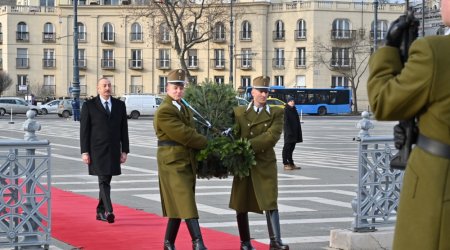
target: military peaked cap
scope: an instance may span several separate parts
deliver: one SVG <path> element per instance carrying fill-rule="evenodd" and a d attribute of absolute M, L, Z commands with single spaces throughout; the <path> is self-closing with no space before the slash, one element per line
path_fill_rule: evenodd
<path fill-rule="evenodd" d="M 266 76 L 258 76 L 260 77 L 256 77 L 253 81 L 253 88 L 258 89 L 268 89 L 269 87 L 270 81 L 270 77 Z"/>
<path fill-rule="evenodd" d="M 185 83 L 186 76 L 186 72 L 184 70 L 180 69 L 177 69 L 170 72 L 169 73 L 167 78 L 167 82 L 173 84 L 180 85 L 184 85 Z"/>

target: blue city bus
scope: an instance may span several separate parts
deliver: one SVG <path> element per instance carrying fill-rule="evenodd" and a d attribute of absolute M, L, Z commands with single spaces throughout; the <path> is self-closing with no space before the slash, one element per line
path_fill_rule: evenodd
<path fill-rule="evenodd" d="M 352 103 L 351 96 L 351 89 L 339 87 L 335 88 L 286 88 L 282 86 L 271 86 L 269 89 L 269 96 L 286 102 L 289 97 L 293 97 L 295 99 L 295 103 L 298 113 L 323 115 L 330 114 L 346 114 L 351 113 L 351 107 Z M 251 87 L 248 87 L 244 96 L 248 99 L 251 99 Z"/>

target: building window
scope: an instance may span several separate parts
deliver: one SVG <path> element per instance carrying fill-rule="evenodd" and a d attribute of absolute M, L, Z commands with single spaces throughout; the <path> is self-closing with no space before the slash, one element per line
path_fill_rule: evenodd
<path fill-rule="evenodd" d="M 351 66 L 350 53 L 350 48 L 345 48 L 333 47 L 332 50 L 331 66 L 334 67 L 349 67 Z"/>
<path fill-rule="evenodd" d="M 27 93 L 28 89 L 28 79 L 27 75 L 17 75 L 17 91 L 21 93 Z"/>
<path fill-rule="evenodd" d="M 281 69 L 285 67 L 285 63 L 284 50 L 283 48 L 275 48 L 274 54 L 273 65 L 274 68 Z"/>
<path fill-rule="evenodd" d="M 296 85 L 295 83 L 294 87 L 305 88 L 306 88 L 306 76 L 304 75 L 297 75 L 296 78 Z"/>
<path fill-rule="evenodd" d="M 251 24 L 247 21 L 243 21 L 242 23 L 240 35 L 240 40 L 244 41 L 253 39 L 252 38 L 251 35 L 252 35 Z"/>
<path fill-rule="evenodd" d="M 78 41 L 81 42 L 86 42 L 87 39 L 86 38 L 87 35 L 86 30 L 86 26 L 82 23 L 78 22 Z"/>
<path fill-rule="evenodd" d="M 43 54 L 43 68 L 54 68 L 56 65 L 55 58 L 55 54 L 54 49 L 44 49 Z"/>
<path fill-rule="evenodd" d="M 131 59 L 129 59 L 129 68 L 134 69 L 142 69 L 143 67 L 143 61 L 142 50 L 140 49 L 132 49 L 131 52 Z"/>
<path fill-rule="evenodd" d="M 274 78 L 274 85 L 277 86 L 284 86 L 284 76 L 280 75 L 276 76 Z"/>
<path fill-rule="evenodd" d="M 28 42 L 29 40 L 29 36 L 28 27 L 26 23 L 24 22 L 19 22 L 17 25 L 16 37 L 16 41 L 23 42 Z"/>
<path fill-rule="evenodd" d="M 42 91 L 41 95 L 44 96 L 55 96 L 56 92 L 55 77 L 54 75 L 44 75 L 44 82 Z"/>
<path fill-rule="evenodd" d="M 110 49 L 104 49 L 102 55 L 103 53 L 103 57 L 101 60 L 101 65 L 103 69 L 114 69 L 115 67 L 114 50 Z"/>
<path fill-rule="evenodd" d="M 102 38 L 102 42 L 106 42 L 108 43 L 113 42 L 115 41 L 115 37 L 114 28 L 112 24 L 110 23 L 105 23 L 103 26 Z"/>
<path fill-rule="evenodd" d="M 29 68 L 29 64 L 28 49 L 24 48 L 17 48 L 16 69 L 25 69 Z"/>
<path fill-rule="evenodd" d="M 159 26 L 159 37 L 158 41 L 161 43 L 169 43 L 170 41 L 170 31 L 167 25 L 167 24 L 164 23 Z"/>
<path fill-rule="evenodd" d="M 273 37 L 274 41 L 281 41 L 285 40 L 285 35 L 284 24 L 281 20 L 277 20 L 275 24 L 275 30 L 273 34 Z"/>
<path fill-rule="evenodd" d="M 218 84 L 224 84 L 225 82 L 225 80 L 224 76 L 214 76 L 214 82 Z"/>
<path fill-rule="evenodd" d="M 81 69 L 85 69 L 87 66 L 86 52 L 85 49 L 78 49 L 78 67 Z"/>
<path fill-rule="evenodd" d="M 222 69 L 225 68 L 225 54 L 224 49 L 214 49 L 214 55 L 213 62 L 214 68 L 218 69 Z"/>
<path fill-rule="evenodd" d="M 222 22 L 218 22 L 214 25 L 213 36 L 213 41 L 216 42 L 222 42 L 226 41 L 225 32 L 225 26 Z"/>
<path fill-rule="evenodd" d="M 240 65 L 241 69 L 251 69 L 252 67 L 252 50 L 249 48 L 244 48 L 241 50 L 241 54 Z"/>
<path fill-rule="evenodd" d="M 162 93 L 166 93 L 166 89 L 167 77 L 165 76 L 160 76 L 159 79 L 159 93 L 162 94 Z"/>
<path fill-rule="evenodd" d="M 336 19 L 333 21 L 332 38 L 333 39 L 347 39 L 351 38 L 350 21 L 347 19 Z"/>
<path fill-rule="evenodd" d="M 377 41 L 384 40 L 385 37 L 388 30 L 388 24 L 387 20 L 378 20 L 377 25 L 377 31 L 376 33 Z M 375 36 L 374 31 L 374 24 L 376 24 L 372 21 L 371 25 L 370 38 L 372 40 L 373 40 Z"/>
<path fill-rule="evenodd" d="M 159 52 L 159 59 L 157 59 L 158 67 L 158 68 L 163 69 L 170 69 L 170 49 L 160 49 Z"/>
<path fill-rule="evenodd" d="M 295 39 L 298 40 L 302 40 L 306 39 L 306 21 L 302 19 L 301 19 L 297 21 L 297 30 L 295 32 Z"/>
<path fill-rule="evenodd" d="M 80 96 L 86 96 L 87 94 L 86 75 L 85 77 L 85 75 L 81 75 L 79 76 L 80 92 Z"/>
<path fill-rule="evenodd" d="M 241 76 L 241 86 L 245 88 L 248 87 L 252 86 L 251 85 L 251 77 L 249 76 Z"/>
<path fill-rule="evenodd" d="M 130 93 L 143 93 L 143 85 L 142 76 L 131 76 L 131 82 L 130 89 Z"/>
<path fill-rule="evenodd" d="M 56 34 L 54 30 L 54 25 L 51 23 L 46 23 L 44 26 L 43 38 L 43 42 L 55 42 L 56 40 Z"/>
<path fill-rule="evenodd" d="M 306 51 L 305 47 L 298 47 L 296 50 L 295 67 L 298 68 L 305 68 L 306 66 Z"/>
<path fill-rule="evenodd" d="M 332 81 L 331 88 L 339 87 L 343 87 L 348 88 L 349 86 L 349 82 L 347 77 L 341 76 L 332 76 L 331 83 Z"/>
<path fill-rule="evenodd" d="M 197 31 L 193 22 L 192 22 L 188 24 L 188 28 L 186 33 L 186 37 L 187 41 L 192 41 L 198 38 L 198 31 Z"/>
<path fill-rule="evenodd" d="M 188 68 L 192 68 L 194 69 L 198 68 L 198 57 L 197 53 L 198 53 L 197 49 L 189 49 L 187 54 L 187 66 Z"/>
<path fill-rule="evenodd" d="M 138 23 L 136 22 L 131 25 L 130 41 L 143 41 L 143 35 L 141 25 Z"/>

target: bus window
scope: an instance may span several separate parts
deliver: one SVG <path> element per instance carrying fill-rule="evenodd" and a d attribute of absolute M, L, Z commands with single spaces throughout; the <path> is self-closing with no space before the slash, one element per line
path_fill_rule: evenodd
<path fill-rule="evenodd" d="M 308 96 L 307 101 L 308 104 L 315 104 L 316 102 L 316 101 L 315 97 L 313 93 L 308 93 L 307 96 Z"/>
<path fill-rule="evenodd" d="M 298 93 L 297 96 L 297 98 L 295 98 L 297 101 L 297 103 L 302 104 L 306 103 L 307 101 L 306 94 L 304 93 Z"/>
<path fill-rule="evenodd" d="M 330 92 L 330 102 L 328 103 L 332 104 L 336 104 L 337 98 L 337 93 L 335 92 Z"/>
<path fill-rule="evenodd" d="M 349 97 L 350 92 L 348 91 L 341 91 L 337 93 L 337 104 L 349 104 L 350 96 Z"/>

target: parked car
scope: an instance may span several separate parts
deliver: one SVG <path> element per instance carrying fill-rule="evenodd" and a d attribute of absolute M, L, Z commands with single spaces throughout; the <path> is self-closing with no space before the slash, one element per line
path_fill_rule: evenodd
<path fill-rule="evenodd" d="M 267 98 L 267 104 L 270 106 L 276 106 L 282 108 L 284 108 L 286 104 L 286 103 L 276 98 L 269 98 L 271 97 Z"/>
<path fill-rule="evenodd" d="M 54 114 L 58 113 L 58 107 L 60 100 L 53 100 L 39 106 L 42 111 L 43 116 L 44 115 L 49 114 Z"/>
<path fill-rule="evenodd" d="M 0 116 L 2 116 L 6 114 L 6 113 L 10 114 L 12 110 L 13 115 L 14 114 L 26 114 L 27 110 L 32 110 L 36 112 L 36 114 L 40 114 L 42 113 L 40 108 L 34 105 L 32 105 L 27 102 L 22 98 L 18 97 L 0 97 Z"/>
<path fill-rule="evenodd" d="M 128 118 L 137 119 L 141 116 L 152 116 L 163 100 L 161 97 L 155 95 L 147 94 L 130 94 L 128 95 L 123 95 L 120 99 L 125 102 L 127 113 Z"/>
<path fill-rule="evenodd" d="M 72 102 L 73 99 L 62 99 L 64 100 L 59 100 L 57 111 L 58 116 L 64 118 L 68 118 L 73 115 Z M 83 99 L 82 99 L 80 99 L 80 112 L 84 101 Z"/>
<path fill-rule="evenodd" d="M 246 106 L 249 104 L 249 101 L 245 100 L 244 98 L 238 97 L 236 95 L 236 99 L 239 106 L 243 105 Z"/>

